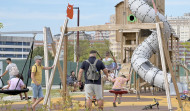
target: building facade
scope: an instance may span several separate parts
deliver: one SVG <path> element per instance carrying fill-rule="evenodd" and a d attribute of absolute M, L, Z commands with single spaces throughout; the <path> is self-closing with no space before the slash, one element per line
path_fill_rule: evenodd
<path fill-rule="evenodd" d="M 190 41 L 185 42 L 187 43 L 185 46 L 184 42 L 180 42 L 179 45 L 179 59 L 182 63 L 185 62 L 185 63 L 190 65 L 189 62 L 190 64 L 190 44 L 189 46 L 190 42 Z"/>
<path fill-rule="evenodd" d="M 189 40 L 190 38 L 190 13 L 185 13 L 184 16 L 178 17 L 168 17 L 168 20 L 173 29 L 173 30 L 175 33 L 180 39 L 180 41 L 184 41 L 182 42 Z"/>
<path fill-rule="evenodd" d="M 116 41 L 116 31 L 110 31 L 109 39 L 111 46 L 110 44 L 110 49 L 113 53 L 117 60 L 118 60 L 122 59 L 120 58 L 121 52 L 121 43 Z M 115 14 L 114 14 L 110 16 L 110 24 L 115 24 L 116 20 L 114 19 L 116 19 Z"/>
<path fill-rule="evenodd" d="M 0 36 L 0 59 L 12 58 L 13 59 L 26 59 L 28 56 L 31 46 L 33 39 L 32 37 L 21 37 L 5 36 Z"/>

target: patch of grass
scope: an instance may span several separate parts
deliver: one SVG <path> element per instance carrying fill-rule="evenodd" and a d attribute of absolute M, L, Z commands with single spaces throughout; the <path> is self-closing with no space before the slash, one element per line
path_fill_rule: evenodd
<path fill-rule="evenodd" d="M 111 90 L 113 86 L 114 85 L 110 84 L 108 85 L 104 85 L 104 90 Z"/>

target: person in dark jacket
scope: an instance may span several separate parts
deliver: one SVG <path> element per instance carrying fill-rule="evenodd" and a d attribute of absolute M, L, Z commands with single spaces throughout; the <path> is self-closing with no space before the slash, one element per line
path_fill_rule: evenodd
<path fill-rule="evenodd" d="M 96 98 L 97 102 L 98 100 L 98 104 L 99 110 L 102 110 L 103 111 L 103 99 L 101 78 L 100 76 L 98 80 L 88 80 L 87 76 L 87 72 L 90 64 L 86 61 L 84 61 L 81 66 L 81 68 L 80 68 L 78 77 L 79 85 L 81 85 L 81 80 L 83 72 L 84 72 L 85 84 L 85 93 L 87 101 L 87 106 L 86 106 L 89 111 L 93 110 L 91 109 L 92 105 L 92 100 L 95 94 Z M 97 61 L 96 66 L 98 72 L 101 76 L 100 70 L 101 72 L 101 69 L 108 78 L 108 72 L 104 65 L 102 61 L 96 59 L 96 57 L 97 51 L 93 50 L 91 52 L 90 50 L 90 55 L 88 56 L 90 56 L 88 60 L 91 64 L 94 64 L 95 61 Z"/>

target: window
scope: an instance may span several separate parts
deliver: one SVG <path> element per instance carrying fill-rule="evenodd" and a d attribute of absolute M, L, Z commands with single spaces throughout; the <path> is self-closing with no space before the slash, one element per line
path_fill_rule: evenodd
<path fill-rule="evenodd" d="M 27 55 L 23 55 L 23 58 L 27 58 L 29 56 Z"/>
<path fill-rule="evenodd" d="M 15 45 L 17 43 L 15 42 L 4 42 L 4 45 Z"/>
<path fill-rule="evenodd" d="M 5 54 L 4 58 L 5 57 L 6 57 L 9 58 L 7 57 L 13 58 L 16 56 L 13 54 Z"/>
<path fill-rule="evenodd" d="M 21 45 L 22 45 L 22 42 L 19 42 L 16 44 Z"/>
<path fill-rule="evenodd" d="M 19 54 L 15 56 L 18 58 L 22 58 L 22 56 L 23 55 Z"/>
<path fill-rule="evenodd" d="M 24 47 L 25 46 L 29 46 L 30 44 L 30 42 L 23 42 Z"/>
<path fill-rule="evenodd" d="M 4 48 L 4 51 L 14 51 L 14 48 Z"/>
<path fill-rule="evenodd" d="M 0 45 L 19 45 L 30 46 L 30 42 L 14 42 L 4 41 L 0 41 Z"/>
<path fill-rule="evenodd" d="M 25 48 L 24 47 L 23 52 L 29 52 L 31 50 L 26 48 Z"/>

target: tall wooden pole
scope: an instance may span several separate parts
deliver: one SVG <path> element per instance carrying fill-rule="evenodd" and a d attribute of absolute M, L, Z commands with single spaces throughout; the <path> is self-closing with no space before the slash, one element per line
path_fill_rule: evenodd
<path fill-rule="evenodd" d="M 65 20 L 64 27 L 62 29 L 62 33 L 59 41 L 58 48 L 57 48 L 55 57 L 53 65 L 54 65 L 54 67 L 51 71 L 50 80 L 49 78 L 48 87 L 47 85 L 48 89 L 44 98 L 44 103 L 42 104 L 47 105 L 48 97 L 49 99 L 50 92 L 52 85 L 53 80 L 55 73 L 58 60 L 62 47 L 63 40 L 65 33 L 66 28 L 67 28 L 68 21 L 67 17 Z"/>
<path fill-rule="evenodd" d="M 168 109 L 171 111 L 172 109 L 172 107 L 170 95 L 169 86 L 167 74 L 166 64 L 165 59 L 163 47 L 163 43 L 164 43 L 166 42 L 162 42 L 161 32 L 160 28 L 159 23 L 156 23 L 157 28 L 157 32 L 159 47 L 161 59 L 162 68 L 164 75 L 164 81 L 166 82 L 164 82 L 166 93 L 168 105 Z"/>
<path fill-rule="evenodd" d="M 136 83 L 137 81 L 136 86 L 136 90 L 137 100 L 140 100 L 140 78 L 137 74 L 137 79 Z M 136 32 L 136 48 L 139 44 L 139 34 L 140 33 Z"/>
<path fill-rule="evenodd" d="M 165 56 L 166 62 L 168 66 L 171 76 L 175 90 L 178 102 L 180 108 L 183 110 L 183 106 L 182 105 L 180 96 L 179 91 L 176 80 L 173 70 L 172 64 L 169 56 L 169 52 L 165 41 L 165 38 L 163 38 L 164 36 L 162 32 L 161 34 L 162 36 L 161 40 L 162 38 L 163 43 L 163 47 Z"/>
<path fill-rule="evenodd" d="M 63 79 L 63 91 L 64 95 L 65 99 L 64 97 L 65 100 L 63 101 L 66 101 L 66 97 L 67 89 L 66 90 L 67 83 L 66 85 L 67 81 L 66 82 L 67 74 L 67 54 L 68 40 L 68 36 L 65 36 L 64 39 L 64 55 L 63 59 L 64 57 L 63 62 L 63 76 L 64 74 Z"/>
<path fill-rule="evenodd" d="M 62 68 L 58 57 L 58 60 L 57 65 L 60 77 L 61 81 L 62 86 L 63 84 L 63 73 Z M 52 49 L 54 55 L 56 55 L 56 47 L 54 42 L 53 41 L 52 33 L 51 32 L 50 27 L 49 30 L 50 36 L 49 34 L 50 38 L 47 38 L 52 40 L 52 41 L 51 45 Z"/>
<path fill-rule="evenodd" d="M 44 61 L 45 67 L 49 67 L 48 53 L 48 49 L 47 36 L 47 31 L 46 27 L 43 28 L 44 36 Z M 45 74 L 46 88 L 46 92 L 48 89 L 48 87 L 47 87 L 49 80 L 49 70 L 45 70 Z M 50 101 L 51 99 L 49 95 L 47 106 L 48 105 L 49 108 L 48 109 L 50 108 Z"/>

